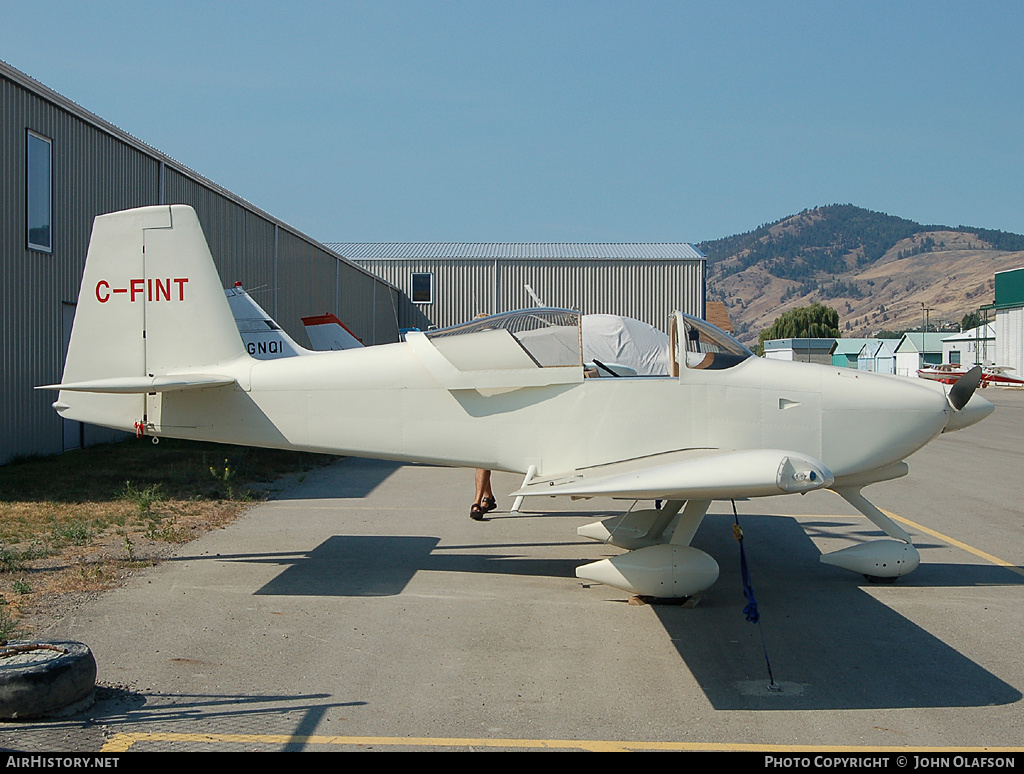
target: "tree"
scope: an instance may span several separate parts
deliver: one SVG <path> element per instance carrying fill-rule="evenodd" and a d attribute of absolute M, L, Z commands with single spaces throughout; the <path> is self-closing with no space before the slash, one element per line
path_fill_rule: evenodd
<path fill-rule="evenodd" d="M 961 331 L 969 330 L 977 327 L 981 325 L 981 320 L 979 314 L 976 312 L 972 312 L 965 315 L 964 316 L 961 321 Z"/>
<path fill-rule="evenodd" d="M 763 354 L 763 345 L 765 341 L 775 339 L 800 338 L 841 338 L 839 317 L 838 311 L 814 301 L 810 306 L 796 308 L 777 317 L 771 326 L 760 333 L 757 348 L 757 354 Z"/>

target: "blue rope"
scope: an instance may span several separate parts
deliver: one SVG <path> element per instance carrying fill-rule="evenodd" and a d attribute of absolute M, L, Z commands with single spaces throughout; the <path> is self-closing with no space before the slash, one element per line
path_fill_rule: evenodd
<path fill-rule="evenodd" d="M 741 574 L 744 596 L 748 603 L 743 610 L 747 621 L 758 625 L 758 630 L 760 635 L 770 683 L 769 690 L 779 690 L 774 680 L 767 651 L 763 631 L 760 626 L 760 616 L 756 599 L 751 581 L 744 547 L 742 530 L 739 524 L 735 500 L 731 501 L 734 514 L 733 534 L 740 547 Z"/>
<path fill-rule="evenodd" d="M 755 624 L 759 623 L 760 617 L 757 603 L 752 586 L 743 543 L 742 533 L 737 522 L 734 528 L 734 534 L 738 531 L 738 539 L 740 551 L 741 571 L 741 575 L 744 595 L 748 603 L 743 610 L 747 621 Z"/>

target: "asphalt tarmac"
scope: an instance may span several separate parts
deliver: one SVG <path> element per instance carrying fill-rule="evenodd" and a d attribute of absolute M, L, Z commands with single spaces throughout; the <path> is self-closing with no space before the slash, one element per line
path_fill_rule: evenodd
<path fill-rule="evenodd" d="M 852 751 L 1007 751 L 1024 749 L 1024 669 L 1020 637 L 1024 616 L 1024 392 L 992 389 L 983 391 L 998 409 L 980 425 L 941 437 L 909 460 L 910 476 L 871 487 L 864 493 L 879 507 L 899 517 L 922 554 L 919 570 L 891 585 L 876 585 L 853 573 L 820 563 L 818 554 L 881 535 L 840 498 L 828 492 L 737 502 L 715 502 L 693 544 L 718 559 L 721 577 L 695 606 L 630 604 L 629 594 L 575 578 L 576 566 L 620 551 L 576 536 L 576 528 L 629 503 L 531 498 L 518 516 L 508 511 L 519 477 L 495 473 L 500 506 L 483 523 L 469 520 L 474 471 L 348 459 L 316 472 L 230 525 L 183 546 L 175 557 L 88 603 L 46 635 L 85 642 L 98 659 L 98 701 L 84 713 L 67 718 L 0 724 L 0 750 L 71 752 L 486 749 Z M 748 622 L 734 524 L 738 519 L 760 621 Z"/>

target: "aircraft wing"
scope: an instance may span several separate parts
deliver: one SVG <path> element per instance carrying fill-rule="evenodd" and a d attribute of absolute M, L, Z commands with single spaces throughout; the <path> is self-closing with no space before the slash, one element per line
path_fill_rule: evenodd
<path fill-rule="evenodd" d="M 685 449 L 645 457 L 582 468 L 561 474 L 533 478 L 512 496 L 535 496 L 539 495 L 585 497 L 601 496 L 636 499 L 708 500 L 753 497 L 805 492 L 830 486 L 835 477 L 823 463 L 804 454 L 774 449 L 743 450 L 703 449 Z"/>

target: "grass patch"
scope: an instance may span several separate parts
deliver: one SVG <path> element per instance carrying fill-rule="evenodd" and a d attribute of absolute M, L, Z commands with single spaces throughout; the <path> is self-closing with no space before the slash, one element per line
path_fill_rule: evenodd
<path fill-rule="evenodd" d="M 288 474 L 298 475 L 337 458 L 321 455 L 164 439 L 156 446 L 147 439 L 131 439 L 120 443 L 99 445 L 50 457 L 23 458 L 0 467 L 0 640 L 8 632 L 33 629 L 33 621 L 52 607 L 55 593 L 97 590 L 116 582 L 129 569 L 153 562 L 169 544 L 185 542 L 225 524 L 267 493 L 275 481 Z"/>

